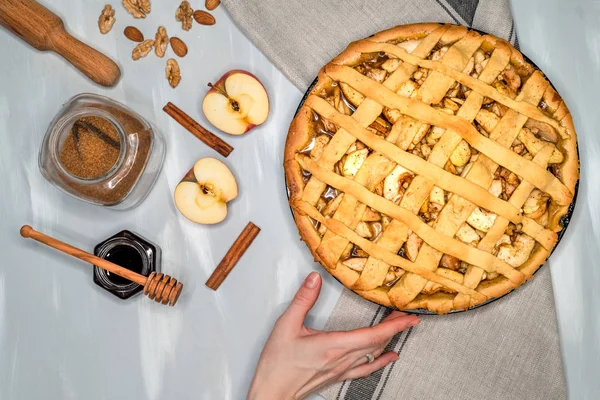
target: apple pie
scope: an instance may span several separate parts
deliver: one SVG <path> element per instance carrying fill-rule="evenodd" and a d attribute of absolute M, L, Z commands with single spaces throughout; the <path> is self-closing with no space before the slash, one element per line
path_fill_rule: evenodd
<path fill-rule="evenodd" d="M 437 313 L 468 309 L 505 294 L 526 282 L 549 256 L 555 246 L 576 192 L 579 170 L 576 136 L 568 108 L 544 75 L 506 41 L 459 26 L 430 23 L 395 27 L 351 44 L 323 68 L 291 124 L 285 148 L 284 163 L 291 207 L 302 239 L 317 260 L 344 285 L 369 301 L 403 310 L 425 309 Z"/>

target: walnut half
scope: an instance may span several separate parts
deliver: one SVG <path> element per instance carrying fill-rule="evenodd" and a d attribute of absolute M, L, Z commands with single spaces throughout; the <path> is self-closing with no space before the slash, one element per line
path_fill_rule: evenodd
<path fill-rule="evenodd" d="M 166 70 L 165 70 L 167 78 L 171 87 L 174 88 L 178 85 L 181 80 L 180 67 L 175 59 L 169 59 L 167 62 Z"/>
<path fill-rule="evenodd" d="M 148 39 L 146 40 L 145 40 L 134 48 L 132 52 L 132 59 L 135 60 L 139 60 L 139 59 L 147 56 L 150 52 L 151 51 L 154 44 L 154 40 Z"/>
<path fill-rule="evenodd" d="M 99 17 L 98 22 L 99 29 L 102 34 L 108 33 L 112 28 L 116 20 L 114 16 L 116 11 L 111 7 L 113 6 L 106 4 Z"/>
<path fill-rule="evenodd" d="M 192 24 L 192 20 L 193 10 L 190 5 L 189 1 L 183 1 L 177 9 L 175 17 L 178 22 L 179 20 L 182 24 L 182 29 L 187 31 L 191 29 Z"/>
<path fill-rule="evenodd" d="M 148 15 L 151 11 L 150 0 L 123 0 L 122 4 L 131 15 L 135 18 L 145 18 L 147 13 Z"/>
<path fill-rule="evenodd" d="M 168 42 L 168 38 L 166 30 L 163 26 L 160 26 L 157 31 L 154 44 L 155 48 L 155 53 L 158 57 L 163 58 L 165 54 L 167 48 Z"/>

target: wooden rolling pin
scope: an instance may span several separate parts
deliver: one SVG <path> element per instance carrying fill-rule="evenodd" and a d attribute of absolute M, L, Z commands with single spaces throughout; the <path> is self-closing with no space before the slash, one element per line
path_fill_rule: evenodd
<path fill-rule="evenodd" d="M 144 287 L 143 293 L 151 299 L 163 304 L 175 305 L 182 291 L 183 284 L 170 276 L 161 273 L 157 274 L 153 272 L 147 277 L 122 267 L 107 260 L 103 259 L 35 230 L 30 225 L 24 225 L 20 230 L 21 237 L 35 240 L 55 249 L 79 259 L 95 265 L 110 272 L 136 283 Z"/>
<path fill-rule="evenodd" d="M 56 52 L 96 83 L 105 86 L 115 86 L 120 76 L 120 70 L 116 63 L 103 54 L 78 40 L 66 32 L 63 21 L 55 14 L 34 0 L 0 0 L 0 24 L 35 48 L 42 51 L 50 50 Z"/>

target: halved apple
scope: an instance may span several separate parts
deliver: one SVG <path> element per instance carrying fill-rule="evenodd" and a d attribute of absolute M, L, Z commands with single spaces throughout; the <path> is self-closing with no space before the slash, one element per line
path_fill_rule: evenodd
<path fill-rule="evenodd" d="M 269 101 L 267 93 L 263 85 L 254 75 L 242 70 L 229 71 L 213 85 L 209 83 L 211 88 L 204 98 L 202 105 L 203 112 L 211 124 L 222 131 L 234 135 L 240 135 L 265 122 L 269 113 Z"/>
<path fill-rule="evenodd" d="M 227 215 L 227 203 L 237 197 L 238 191 L 236 180 L 229 168 L 219 160 L 212 158 L 203 158 L 196 162 L 193 168 L 188 172 L 177 186 L 174 193 L 175 204 L 179 211 L 188 219 L 199 224 L 215 224 L 224 220 Z"/>

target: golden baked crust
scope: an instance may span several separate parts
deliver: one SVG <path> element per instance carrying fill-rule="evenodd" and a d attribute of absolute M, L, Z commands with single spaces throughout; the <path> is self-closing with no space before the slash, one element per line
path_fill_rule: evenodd
<path fill-rule="evenodd" d="M 535 70 L 510 43 L 490 35 L 482 35 L 465 27 L 428 23 L 395 27 L 351 44 L 319 72 L 318 79 L 291 124 L 285 148 L 284 165 L 290 200 L 298 230 L 316 260 L 343 284 L 368 300 L 400 309 L 425 309 L 439 313 L 469 308 L 501 296 L 523 284 L 543 264 L 556 244 L 561 220 L 571 205 L 579 175 L 576 135 L 568 108 L 540 71 Z"/>

